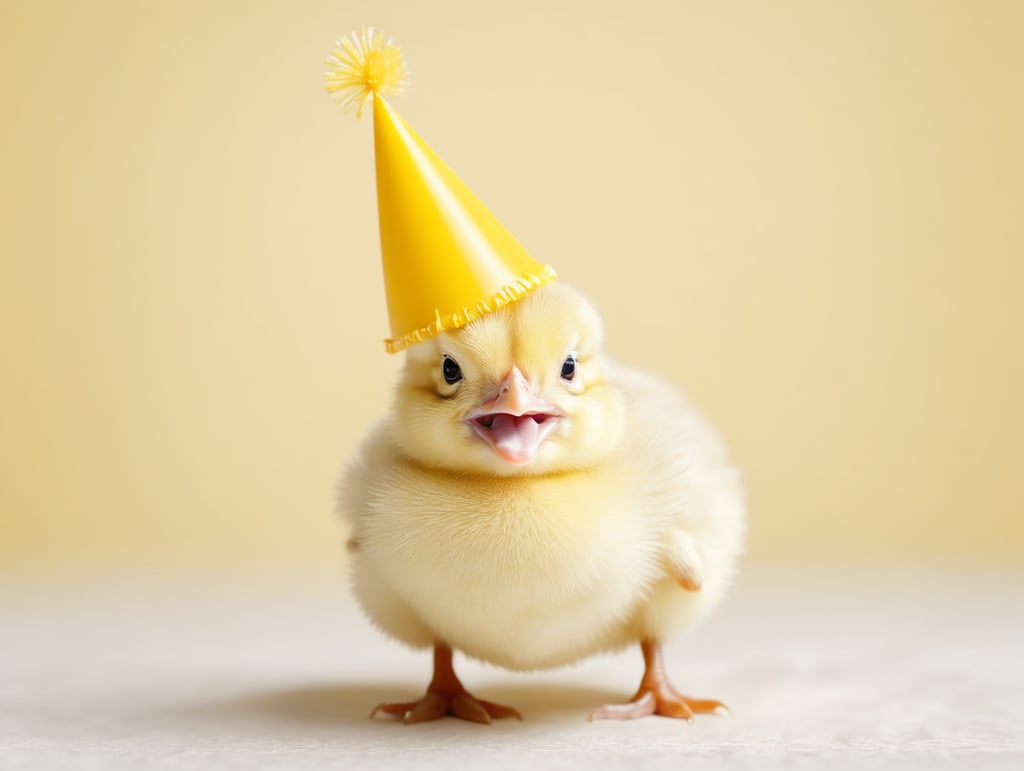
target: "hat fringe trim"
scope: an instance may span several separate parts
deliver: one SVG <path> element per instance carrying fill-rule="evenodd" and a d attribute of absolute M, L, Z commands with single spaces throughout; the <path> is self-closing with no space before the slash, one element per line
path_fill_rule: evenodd
<path fill-rule="evenodd" d="M 539 273 L 523 273 L 514 284 L 507 285 L 489 298 L 477 302 L 472 308 L 464 306 L 461 310 L 451 313 L 442 314 L 439 309 L 435 309 L 435 319 L 433 323 L 405 334 L 398 338 L 384 340 L 387 353 L 397 353 L 413 345 L 435 337 L 443 332 L 455 330 L 479 318 L 517 301 L 536 289 L 558 279 L 552 266 L 544 265 Z"/>

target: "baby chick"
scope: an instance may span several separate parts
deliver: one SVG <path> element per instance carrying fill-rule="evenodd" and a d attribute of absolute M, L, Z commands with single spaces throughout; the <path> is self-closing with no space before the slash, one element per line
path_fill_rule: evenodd
<path fill-rule="evenodd" d="M 412 647 L 434 647 L 434 676 L 423 699 L 382 704 L 374 710 L 413 723 L 449 715 L 480 722 L 519 714 L 515 709 L 474 698 L 461 684 L 452 667 L 452 650 L 515 671 L 570 664 L 594 653 L 640 644 L 646 668 L 638 690 L 628 704 L 600 706 L 590 718 L 629 718 L 655 714 L 687 719 L 724 706 L 718 701 L 687 698 L 669 684 L 660 643 L 699 619 L 723 597 L 745 537 L 745 513 L 739 477 L 714 429 L 668 383 L 605 358 L 599 313 L 578 291 L 553 283 L 496 312 L 409 348 L 392 415 L 372 430 L 342 480 L 340 508 L 350 525 L 354 592 L 364 611 L 381 630 Z"/>

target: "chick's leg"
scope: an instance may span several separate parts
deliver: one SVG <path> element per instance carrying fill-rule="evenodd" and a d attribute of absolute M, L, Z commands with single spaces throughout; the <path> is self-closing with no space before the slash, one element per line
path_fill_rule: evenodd
<path fill-rule="evenodd" d="M 454 671 L 452 663 L 452 650 L 448 645 L 436 644 L 434 650 L 434 668 L 433 677 L 424 697 L 415 701 L 378 704 L 371 714 L 371 718 L 380 713 L 400 717 L 407 724 L 437 719 L 449 715 L 468 721 L 489 724 L 495 718 L 515 717 L 522 721 L 522 715 L 513 708 L 478 699 L 465 690 Z"/>
<path fill-rule="evenodd" d="M 590 720 L 605 719 L 631 719 L 655 714 L 692 721 L 694 713 L 710 713 L 727 709 L 723 703 L 715 700 L 692 699 L 681 694 L 672 686 L 665 671 L 661 645 L 657 642 L 648 640 L 641 643 L 645 664 L 645 670 L 639 689 L 631 701 L 625 704 L 601 706 L 590 715 Z"/>

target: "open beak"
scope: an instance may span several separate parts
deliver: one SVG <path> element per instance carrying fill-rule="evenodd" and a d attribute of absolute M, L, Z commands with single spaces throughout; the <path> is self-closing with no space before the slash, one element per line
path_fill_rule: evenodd
<path fill-rule="evenodd" d="M 552 405 L 537 397 L 518 368 L 513 366 L 498 389 L 498 394 L 470 412 L 465 421 L 504 461 L 514 465 L 524 465 L 534 458 L 540 446 L 563 417 L 563 413 Z"/>

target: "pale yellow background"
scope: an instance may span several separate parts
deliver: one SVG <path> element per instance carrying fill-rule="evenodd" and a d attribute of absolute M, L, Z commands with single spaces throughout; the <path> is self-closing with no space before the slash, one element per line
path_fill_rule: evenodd
<path fill-rule="evenodd" d="M 789 564 L 836 559 L 1018 560 L 1024 551 L 1022 288 L 1024 284 L 1024 4 L 1015 2 L 366 2 L 67 2 L 6 2 L 0 12 L 0 354 L 0 560 L 7 565 L 219 565 L 288 570 L 336 563 L 342 551 L 331 510 L 336 474 L 373 417 L 385 411 L 399 359 L 382 353 L 386 324 L 376 234 L 371 125 L 343 114 L 322 91 L 323 60 L 336 37 L 364 23 L 377 23 L 404 46 L 414 87 L 396 106 L 533 253 L 600 302 L 615 355 L 666 373 L 715 417 L 747 474 L 752 514 L 751 559 Z"/>

